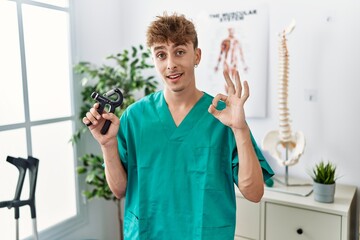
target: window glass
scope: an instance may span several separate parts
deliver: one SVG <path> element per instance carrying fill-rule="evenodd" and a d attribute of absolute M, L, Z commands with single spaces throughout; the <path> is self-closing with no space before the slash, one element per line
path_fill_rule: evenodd
<path fill-rule="evenodd" d="M 40 160 L 39 168 L 37 190 L 37 196 L 36 200 L 38 213 L 38 223 L 39 231 L 61 222 L 77 214 L 76 205 L 74 160 L 73 155 L 73 148 L 71 143 L 69 143 L 69 139 L 72 133 L 72 125 L 71 121 L 67 121 L 57 123 L 42 125 L 34 127 L 32 129 L 33 155 Z"/>
<path fill-rule="evenodd" d="M 1 219 L 0 217 L 1 234 L 1 238 L 4 239 L 16 239 L 15 236 L 16 236 L 15 231 L 16 233 L 15 226 L 14 211 L 13 209 L 9 210 L 6 208 L 1 208 L 0 211 Z"/>
<path fill-rule="evenodd" d="M 1 31 L 0 44 L 0 84 L 1 88 L 0 103 L 0 108 L 2 112 L 0 119 L 0 125 L 5 125 L 15 123 L 24 122 L 23 92 L 22 84 L 20 52 L 19 46 L 18 25 L 16 9 L 16 5 L 14 2 L 6 1 L 0 1 L 0 27 Z"/>
<path fill-rule="evenodd" d="M 45 119 L 62 117 L 71 115 L 70 76 L 69 36 L 68 25 L 68 16 L 66 12 L 49 9 L 28 5 L 23 5 L 24 34 L 27 70 L 27 75 L 29 95 L 30 113 L 30 117 L 32 121 Z"/>

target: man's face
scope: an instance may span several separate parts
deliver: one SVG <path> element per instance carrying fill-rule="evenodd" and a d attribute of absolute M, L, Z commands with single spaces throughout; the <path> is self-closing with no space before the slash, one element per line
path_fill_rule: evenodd
<path fill-rule="evenodd" d="M 194 65 L 199 63 L 201 57 L 201 53 L 200 49 L 194 50 L 193 44 L 189 43 L 185 45 L 178 45 L 171 42 L 163 43 L 155 44 L 151 47 L 151 51 L 155 66 L 156 69 L 162 78 L 167 89 L 174 92 L 180 92 L 190 87 L 195 87 Z"/>

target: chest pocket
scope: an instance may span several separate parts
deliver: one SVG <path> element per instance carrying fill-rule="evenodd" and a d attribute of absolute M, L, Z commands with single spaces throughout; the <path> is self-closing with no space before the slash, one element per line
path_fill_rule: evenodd
<path fill-rule="evenodd" d="M 194 149 L 194 160 L 190 167 L 190 171 L 196 174 L 200 187 L 200 189 L 217 190 L 223 191 L 226 186 L 226 179 L 229 177 L 226 171 L 227 165 L 226 152 L 221 150 L 220 148 L 206 147 L 199 147 Z"/>

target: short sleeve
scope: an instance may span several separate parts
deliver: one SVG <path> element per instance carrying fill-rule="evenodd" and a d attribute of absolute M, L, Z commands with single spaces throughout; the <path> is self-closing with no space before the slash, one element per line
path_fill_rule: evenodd
<path fill-rule="evenodd" d="M 127 170 L 127 155 L 126 138 L 125 131 L 127 127 L 126 124 L 127 120 L 126 122 L 125 111 L 124 113 L 120 119 L 120 125 L 119 130 L 117 135 L 119 154 L 120 152 L 120 157 L 123 167 L 124 165 L 125 170 Z M 102 167 L 104 168 L 106 167 L 105 162 L 103 162 Z"/>
<path fill-rule="evenodd" d="M 122 115 L 120 119 L 120 125 L 119 130 L 117 136 L 119 153 L 120 155 L 120 159 L 126 171 L 127 171 L 128 167 L 128 154 L 127 141 L 126 141 L 128 133 L 128 126 L 127 115 L 127 111 L 125 111 Z"/>

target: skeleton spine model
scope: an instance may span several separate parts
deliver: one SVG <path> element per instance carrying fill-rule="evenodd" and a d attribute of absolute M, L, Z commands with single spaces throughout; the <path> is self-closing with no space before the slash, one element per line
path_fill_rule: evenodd
<path fill-rule="evenodd" d="M 263 140 L 262 146 L 264 150 L 268 151 L 270 155 L 276 159 L 280 165 L 288 166 L 295 165 L 299 160 L 304 151 L 305 145 L 305 138 L 302 132 L 298 131 L 294 134 L 291 129 L 291 124 L 288 104 L 289 68 L 289 54 L 287 44 L 287 36 L 292 32 L 295 27 L 295 21 L 293 20 L 290 25 L 279 34 L 280 39 L 278 52 L 279 58 L 279 64 L 278 99 L 279 121 L 279 130 L 274 130 L 267 133 Z"/>
<path fill-rule="evenodd" d="M 284 29 L 280 37 L 279 50 L 278 54 L 279 56 L 279 71 L 278 94 L 278 99 L 279 121 L 279 134 L 280 140 L 284 143 L 290 142 L 292 133 L 291 132 L 288 103 L 288 92 L 289 70 L 289 57 L 287 45 L 286 33 Z"/>

